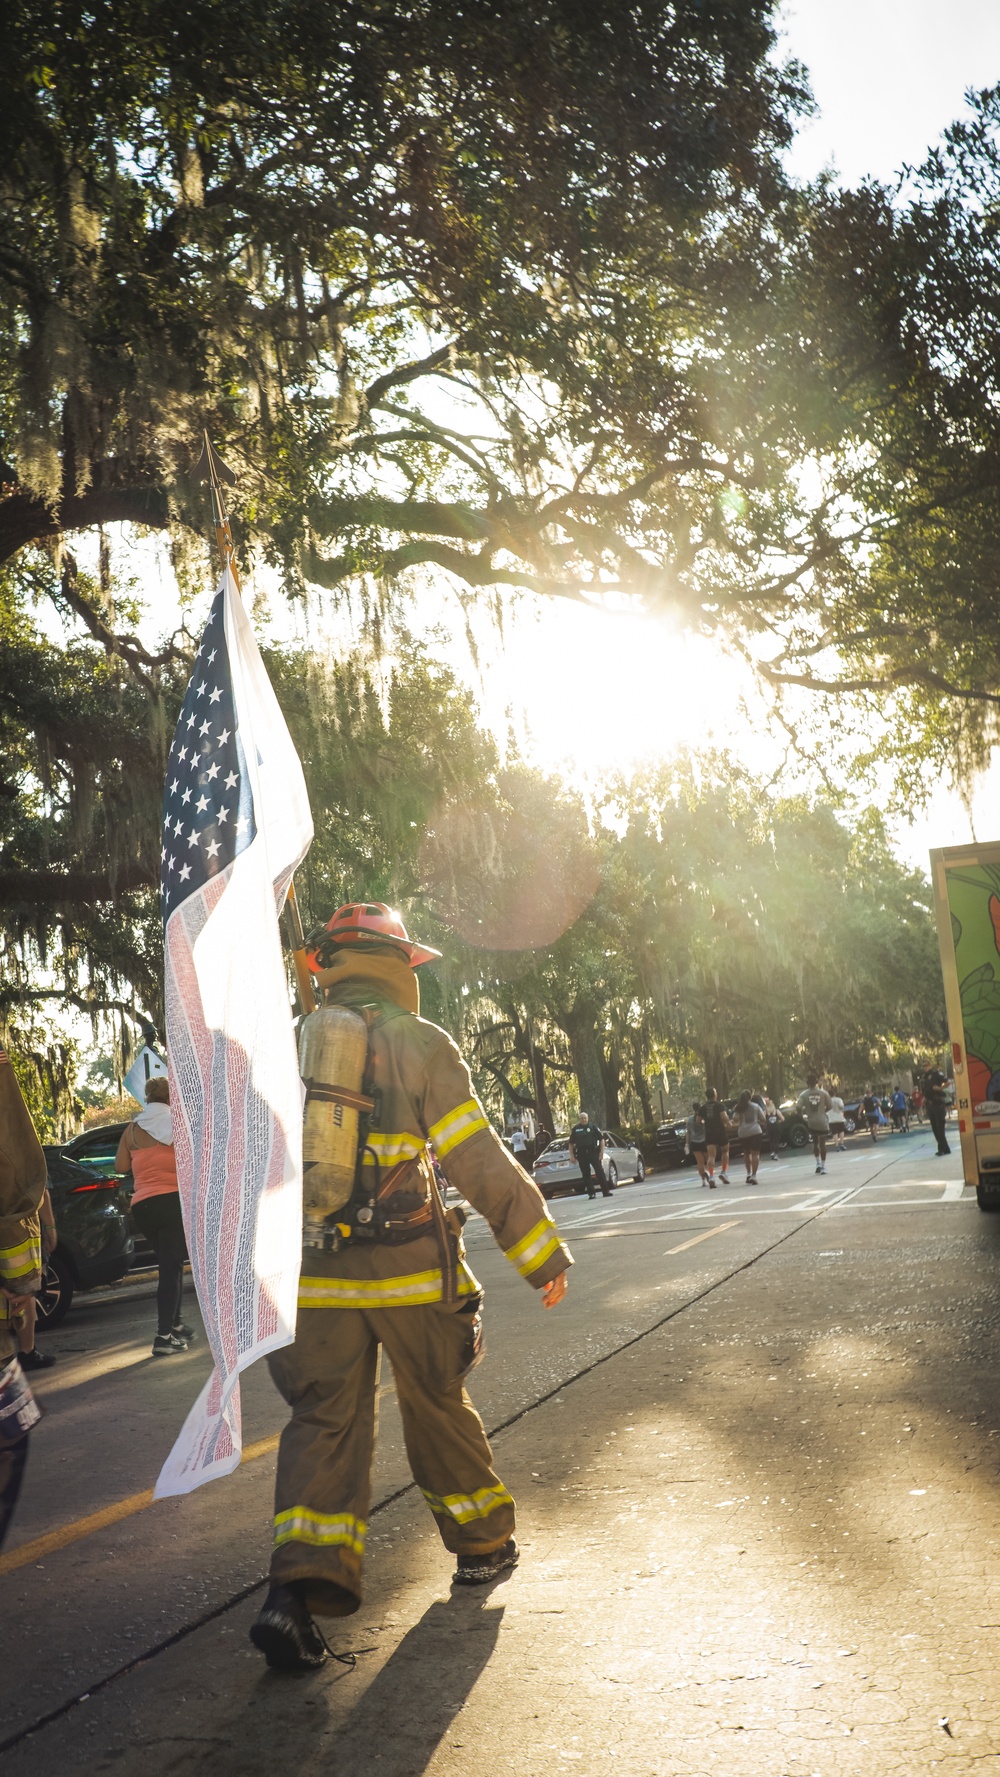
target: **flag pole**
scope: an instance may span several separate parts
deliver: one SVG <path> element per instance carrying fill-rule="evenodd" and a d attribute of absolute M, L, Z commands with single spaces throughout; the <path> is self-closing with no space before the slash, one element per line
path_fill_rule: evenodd
<path fill-rule="evenodd" d="M 206 428 L 202 455 L 195 472 L 199 479 L 209 482 L 217 544 L 223 567 L 230 569 L 238 591 L 242 592 L 223 484 L 236 485 L 236 475 L 223 461 L 212 445 Z M 299 997 L 302 1012 L 307 1015 L 317 1009 L 311 974 L 306 958 L 304 933 L 293 880 L 287 890 L 286 908 L 292 943 L 292 952 Z"/>

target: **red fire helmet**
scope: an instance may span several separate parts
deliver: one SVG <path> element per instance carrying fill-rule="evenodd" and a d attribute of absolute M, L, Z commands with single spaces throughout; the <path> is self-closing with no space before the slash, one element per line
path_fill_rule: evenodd
<path fill-rule="evenodd" d="M 362 948 L 379 944 L 389 944 L 403 951 L 411 967 L 415 968 L 442 955 L 439 950 L 421 945 L 410 939 L 400 914 L 382 903 L 349 903 L 339 908 L 321 930 L 312 934 L 307 942 L 307 959 L 310 969 L 315 973 L 329 966 L 332 952 L 341 947 Z"/>

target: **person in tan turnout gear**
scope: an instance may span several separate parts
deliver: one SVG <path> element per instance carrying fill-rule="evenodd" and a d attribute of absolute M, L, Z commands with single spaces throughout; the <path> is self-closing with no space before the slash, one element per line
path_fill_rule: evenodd
<path fill-rule="evenodd" d="M 48 1179 L 45 1159 L 7 1053 L 0 1047 L 0 1540 L 2 1544 L 20 1489 L 28 1448 L 28 1423 L 38 1415 L 15 1358 L 17 1349 L 16 1322 L 41 1286 L 41 1240 L 39 1212 Z"/>
<path fill-rule="evenodd" d="M 368 1027 L 368 1088 L 374 1101 L 351 1203 L 339 1216 L 335 1251 L 309 1247 L 303 1257 L 296 1341 L 268 1358 L 272 1376 L 293 1411 L 279 1446 L 270 1590 L 250 1637 L 273 1666 L 297 1670 L 320 1665 L 328 1651 L 312 1617 L 345 1616 L 358 1610 L 375 1435 L 379 1348 L 384 1346 L 392 1366 L 409 1463 L 448 1550 L 456 1556 L 455 1584 L 485 1584 L 517 1563 L 514 1500 L 495 1471 L 483 1426 L 463 1384 L 480 1351 L 482 1290 L 465 1259 L 461 1210 L 444 1210 L 430 1163 L 431 1146 L 453 1186 L 486 1218 L 499 1245 L 549 1309 L 563 1299 L 571 1258 L 536 1186 L 500 1141 L 475 1094 L 468 1069 L 450 1036 L 420 1016 L 416 966 L 441 954 L 411 942 L 399 917 L 382 904 L 351 904 L 334 914 L 310 960 L 328 1003 L 362 1010 Z"/>

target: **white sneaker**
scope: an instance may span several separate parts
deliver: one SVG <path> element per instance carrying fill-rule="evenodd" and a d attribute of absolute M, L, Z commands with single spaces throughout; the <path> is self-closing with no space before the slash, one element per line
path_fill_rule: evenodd
<path fill-rule="evenodd" d="M 825 1164 L 821 1164 L 817 1169 L 818 1173 L 825 1175 L 826 1173 L 826 1168 Z"/>

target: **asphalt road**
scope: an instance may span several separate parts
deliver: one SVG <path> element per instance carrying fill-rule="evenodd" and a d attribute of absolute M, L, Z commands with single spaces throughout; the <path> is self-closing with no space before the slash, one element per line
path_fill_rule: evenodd
<path fill-rule="evenodd" d="M 245 1645 L 268 1553 L 275 1442 L 285 1413 L 262 1365 L 243 1381 L 246 1459 L 238 1473 L 183 1500 L 150 1503 L 158 1467 L 207 1373 L 204 1345 L 169 1363 L 151 1360 L 152 1290 L 144 1283 L 82 1299 L 47 1344 L 60 1361 L 37 1381 L 47 1416 L 35 1434 L 23 1498 L 0 1563 L 5 1656 L 0 1664 L 0 1747 L 12 1776 L 54 1762 L 77 1770 L 176 1772 L 282 1770 L 292 1740 L 296 1770 L 441 1774 L 468 1770 L 522 1772 L 539 1761 L 593 1773 L 914 1771 L 1000 1768 L 1000 1701 L 992 1670 L 998 1640 L 996 1479 L 1000 1430 L 995 1380 L 1000 1218 L 982 1216 L 961 1184 L 958 1159 L 937 1160 L 927 1131 L 879 1142 L 857 1137 L 820 1178 L 806 1155 L 763 1164 L 760 1186 L 702 1190 L 689 1172 L 657 1175 L 608 1199 L 561 1198 L 552 1206 L 577 1258 L 566 1304 L 545 1315 L 474 1216 L 467 1231 L 470 1259 L 487 1288 L 488 1351 L 472 1388 L 519 1504 L 523 1565 L 504 1588 L 447 1603 L 450 1565 L 409 1485 L 390 1375 L 384 1375 L 366 1607 L 337 1634 L 360 1654 L 355 1674 L 333 1668 L 284 1690 Z M 848 1672 L 858 1688 L 837 1715 L 822 1714 Z M 869 1699 L 881 1660 L 887 1706 L 875 1724 Z M 253 1745 L 233 1726 L 257 1707 Z"/>

